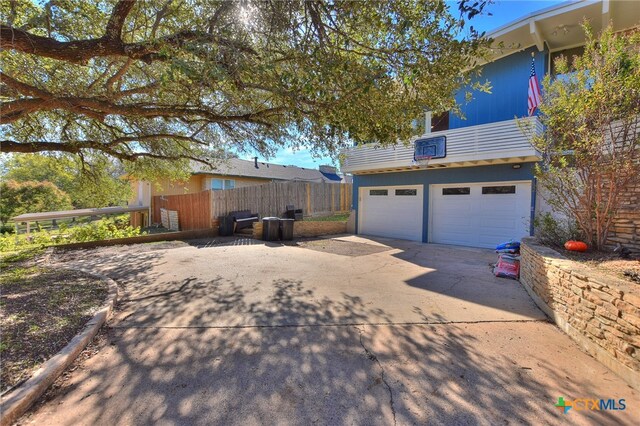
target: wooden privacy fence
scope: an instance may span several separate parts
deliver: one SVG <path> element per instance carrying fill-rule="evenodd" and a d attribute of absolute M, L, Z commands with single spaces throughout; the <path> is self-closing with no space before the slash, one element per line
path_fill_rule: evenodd
<path fill-rule="evenodd" d="M 181 195 L 163 196 L 153 196 L 153 223 L 161 223 L 161 208 L 178 212 L 179 229 L 183 231 L 212 228 L 211 199 L 211 191 L 203 191 L 197 193 Z"/>
<path fill-rule="evenodd" d="M 352 202 L 352 184 L 293 182 L 274 182 L 262 185 L 242 187 L 223 191 L 212 191 L 211 200 L 211 210 L 212 218 L 226 215 L 233 211 L 248 210 L 261 216 L 281 216 L 287 205 L 293 205 L 297 209 L 303 209 L 305 216 L 315 216 L 328 215 L 333 213 L 350 211 Z"/>

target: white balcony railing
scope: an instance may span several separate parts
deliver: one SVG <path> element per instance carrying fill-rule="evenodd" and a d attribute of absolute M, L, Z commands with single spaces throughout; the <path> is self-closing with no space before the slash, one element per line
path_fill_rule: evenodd
<path fill-rule="evenodd" d="M 418 138 L 442 136 L 446 136 L 446 158 L 432 159 L 429 163 L 429 167 L 466 166 L 485 164 L 513 162 L 536 161 L 540 159 L 539 153 L 532 147 L 529 141 L 532 132 L 539 134 L 542 130 L 542 126 L 535 116 L 523 119 L 511 120 L 436 132 L 414 138 L 408 145 L 400 144 L 388 147 L 381 147 L 373 144 L 361 146 L 345 150 L 341 168 L 343 172 L 352 173 L 399 170 L 417 168 L 413 162 L 414 152 L 413 141 Z"/>

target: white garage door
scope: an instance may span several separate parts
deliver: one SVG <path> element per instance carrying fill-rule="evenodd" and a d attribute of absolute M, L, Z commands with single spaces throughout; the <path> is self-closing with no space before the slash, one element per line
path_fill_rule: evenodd
<path fill-rule="evenodd" d="M 359 220 L 358 233 L 361 234 L 411 240 L 422 241 L 423 216 L 423 185 L 407 186 L 360 187 L 359 192 Z"/>
<path fill-rule="evenodd" d="M 498 244 L 512 239 L 516 240 L 529 235 L 531 199 L 531 182 L 522 183 L 498 182 L 499 183 L 470 184 L 430 185 L 431 203 L 430 242 L 437 243 L 493 248 Z"/>

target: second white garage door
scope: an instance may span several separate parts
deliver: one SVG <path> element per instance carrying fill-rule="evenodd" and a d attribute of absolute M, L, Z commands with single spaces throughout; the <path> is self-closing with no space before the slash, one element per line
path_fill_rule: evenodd
<path fill-rule="evenodd" d="M 473 184 L 430 185 L 431 205 L 430 242 L 478 247 L 494 248 L 498 244 L 512 239 L 516 240 L 529 235 L 531 199 L 531 182 L 498 182 L 497 183 Z"/>
<path fill-rule="evenodd" d="M 422 241 L 423 217 L 423 185 L 404 186 L 360 187 L 359 192 L 359 218 L 358 233 L 361 234 L 411 240 L 416 241 Z"/>

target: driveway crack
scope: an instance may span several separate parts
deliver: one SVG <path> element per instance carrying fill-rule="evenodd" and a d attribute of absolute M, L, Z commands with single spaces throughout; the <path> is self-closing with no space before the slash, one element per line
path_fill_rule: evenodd
<path fill-rule="evenodd" d="M 172 290 L 140 297 L 132 299 L 125 299 L 126 302 L 135 302 L 148 299 L 160 297 L 170 296 L 170 295 L 182 292 L 191 282 L 195 281 L 195 278 L 191 277 L 184 281 L 182 285 L 177 289 Z"/>
<path fill-rule="evenodd" d="M 445 293 L 450 291 L 459 284 L 464 281 L 465 277 L 463 276 L 458 276 L 456 281 L 451 284 L 448 288 L 444 290 Z"/>
<path fill-rule="evenodd" d="M 396 413 L 392 389 L 385 377 L 385 370 L 377 356 L 373 353 L 364 345 L 362 337 L 362 330 L 359 329 L 359 340 L 367 358 L 378 365 L 381 371 L 381 379 L 387 389 L 389 394 L 389 398 L 390 408 L 392 412 L 394 423 L 395 426 L 397 424 L 396 417 Z"/>

